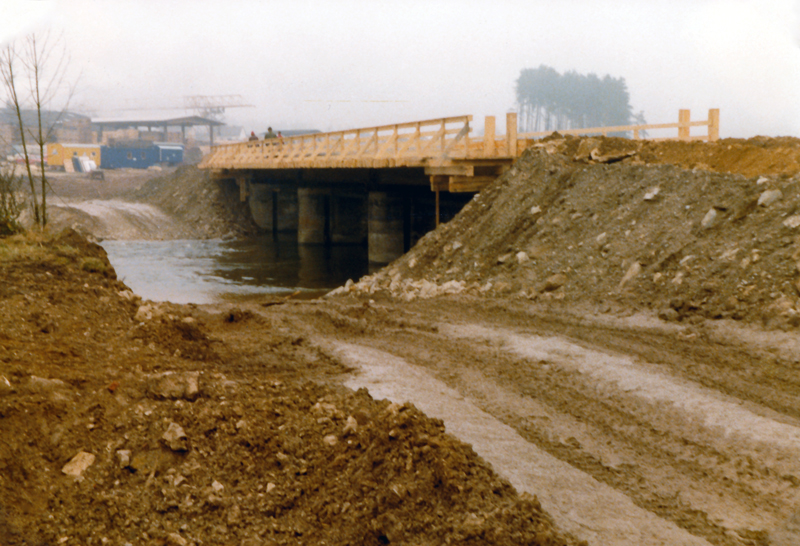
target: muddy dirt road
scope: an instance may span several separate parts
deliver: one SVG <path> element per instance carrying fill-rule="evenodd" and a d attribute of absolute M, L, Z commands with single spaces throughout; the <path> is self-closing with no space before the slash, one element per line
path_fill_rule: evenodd
<path fill-rule="evenodd" d="M 366 386 L 375 397 L 414 403 L 430 416 L 443 419 L 449 431 L 468 443 L 519 490 L 534 492 L 559 526 L 594 545 L 716 544 L 723 545 L 796 544 L 800 475 L 800 389 L 795 379 L 800 353 L 786 334 L 763 332 L 761 339 L 747 341 L 733 324 L 678 326 L 640 315 L 595 317 L 523 303 L 456 300 L 401 305 L 363 300 L 356 302 L 297 303 L 258 311 L 290 321 L 292 328 L 342 364 L 360 370 L 345 382 L 352 387 Z"/>

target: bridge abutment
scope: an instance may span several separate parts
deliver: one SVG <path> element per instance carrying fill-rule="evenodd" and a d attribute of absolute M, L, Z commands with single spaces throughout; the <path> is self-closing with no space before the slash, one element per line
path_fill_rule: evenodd
<path fill-rule="evenodd" d="M 309 188 L 298 188 L 297 193 L 299 218 L 298 223 L 298 244 L 324 244 L 330 242 L 329 218 L 330 214 L 330 196 L 328 190 Z"/>

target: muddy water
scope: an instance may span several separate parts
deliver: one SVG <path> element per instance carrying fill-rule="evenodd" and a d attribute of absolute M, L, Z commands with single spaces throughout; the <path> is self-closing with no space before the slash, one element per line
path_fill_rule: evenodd
<path fill-rule="evenodd" d="M 121 280 L 144 299 L 177 303 L 212 303 L 246 297 L 288 294 L 300 291 L 297 297 L 317 297 L 351 279 L 356 280 L 368 272 L 367 248 L 360 246 L 297 245 L 293 234 L 274 239 L 270 236 L 257 237 L 246 240 L 179 240 L 161 241 L 121 240 L 101 242 Z"/>

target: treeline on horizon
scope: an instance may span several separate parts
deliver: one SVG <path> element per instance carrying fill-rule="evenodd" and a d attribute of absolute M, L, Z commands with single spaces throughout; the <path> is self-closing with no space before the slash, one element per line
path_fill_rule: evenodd
<path fill-rule="evenodd" d="M 643 113 L 633 114 L 625 78 L 616 78 L 606 75 L 602 78 L 593 73 L 585 75 L 572 71 L 561 74 L 553 68 L 545 65 L 541 65 L 535 69 L 526 68 L 521 71 L 515 87 L 520 127 L 521 132 L 533 132 L 639 124 L 646 124 Z"/>

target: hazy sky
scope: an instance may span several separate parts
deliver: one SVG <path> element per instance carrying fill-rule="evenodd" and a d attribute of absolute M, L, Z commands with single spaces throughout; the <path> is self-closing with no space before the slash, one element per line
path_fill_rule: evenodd
<path fill-rule="evenodd" d="M 515 108 L 514 84 L 521 70 L 545 64 L 559 70 L 625 78 L 634 111 L 643 111 L 649 123 L 676 122 L 679 108 L 691 108 L 693 119 L 705 119 L 708 108 L 721 108 L 721 136 L 800 135 L 800 0 L 281 0 L 277 1 L 211 0 L 0 0 L 0 43 L 48 28 L 63 34 L 72 59 L 71 70 L 81 73 L 76 103 L 105 117 L 134 116 L 142 112 L 119 109 L 141 105 L 180 106 L 184 95 L 240 95 L 255 108 L 228 109 L 225 120 L 261 132 L 267 127 L 334 130 L 471 114 L 480 128 L 484 115 L 498 116 L 498 132 L 503 132 L 505 113 Z M 159 115 L 185 115 L 184 110 L 163 111 Z"/>

